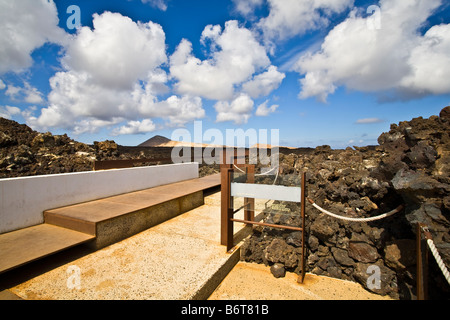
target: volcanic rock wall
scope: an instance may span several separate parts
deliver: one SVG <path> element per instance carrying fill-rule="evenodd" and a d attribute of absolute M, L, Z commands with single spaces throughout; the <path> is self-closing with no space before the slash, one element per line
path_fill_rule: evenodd
<path fill-rule="evenodd" d="M 391 125 L 390 131 L 381 135 L 378 140 L 380 146 L 348 148 L 344 150 L 333 150 L 327 146 L 318 147 L 311 154 L 280 154 L 280 174 L 299 174 L 303 171 L 307 172 L 307 196 L 324 209 L 342 216 L 362 218 L 376 216 L 404 204 L 405 209 L 392 216 L 371 222 L 355 222 L 338 219 L 322 213 L 308 203 L 306 207 L 307 269 L 312 273 L 360 282 L 366 288 L 376 293 L 403 299 L 414 298 L 416 290 L 416 267 L 415 234 L 417 222 L 425 223 L 430 229 L 436 246 L 448 268 L 450 264 L 450 107 L 445 107 L 438 116 L 433 116 L 427 119 L 418 118 Z M 282 276 L 285 270 L 299 272 L 300 245 L 301 233 L 258 226 L 253 228 L 253 234 L 243 245 L 241 259 L 252 262 L 263 263 L 271 266 L 275 276 Z M 450 287 L 443 277 L 434 260 L 430 258 L 429 297 L 450 297 Z M 283 203 L 296 215 L 267 210 L 265 214 L 265 222 L 296 226 L 300 226 L 299 205 L 292 203 Z M 371 283 L 374 267 L 380 270 L 380 285 Z"/>
<path fill-rule="evenodd" d="M 170 158 L 172 148 L 144 147 L 132 147 L 120 146 L 111 140 L 97 141 L 92 145 L 77 142 L 66 135 L 53 135 L 49 132 L 41 133 L 33 130 L 24 124 L 20 124 L 14 121 L 0 117 L 0 178 L 40 175 L 74 172 L 89 171 L 93 170 L 94 161 L 127 159 Z"/>

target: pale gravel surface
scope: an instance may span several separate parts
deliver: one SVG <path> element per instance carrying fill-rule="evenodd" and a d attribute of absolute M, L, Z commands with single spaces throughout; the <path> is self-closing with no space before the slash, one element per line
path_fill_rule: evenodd
<path fill-rule="evenodd" d="M 192 298 L 218 268 L 226 262 L 229 256 L 220 244 L 220 192 L 205 198 L 205 205 L 122 241 L 56 268 L 9 289 L 13 293 L 23 299 L 89 300 L 120 299 L 143 299 L 186 300 Z M 304 285 L 297 284 L 297 275 L 289 273 L 283 278 L 276 279 L 270 272 L 268 266 L 239 262 L 224 280 L 210 298 L 231 300 L 236 299 L 274 300 L 279 299 L 289 300 L 320 299 L 390 299 L 369 293 L 356 283 L 307 274 Z M 80 269 L 79 288 L 73 288 L 75 274 L 69 270 L 72 265 Z M 257 204 L 263 207 L 265 203 Z"/>

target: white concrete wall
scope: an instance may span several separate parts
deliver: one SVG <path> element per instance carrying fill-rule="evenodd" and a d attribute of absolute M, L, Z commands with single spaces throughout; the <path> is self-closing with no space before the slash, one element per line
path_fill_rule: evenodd
<path fill-rule="evenodd" d="M 189 179 L 198 178 L 198 163 L 176 164 L 96 171 L 36 176 L 0 179 L 0 234 L 22 228 L 43 223 L 43 211 L 50 209 L 120 194 L 144 189 Z"/>

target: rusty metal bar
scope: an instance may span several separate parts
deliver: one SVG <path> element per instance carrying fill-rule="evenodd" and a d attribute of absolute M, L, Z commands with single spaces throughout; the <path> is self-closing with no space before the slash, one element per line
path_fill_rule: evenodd
<path fill-rule="evenodd" d="M 276 228 L 292 230 L 298 231 L 302 231 L 304 229 L 302 228 L 289 226 L 281 225 L 271 224 L 260 222 L 232 218 L 231 221 L 244 223 L 249 224 L 259 225 L 264 226 Z"/>
<path fill-rule="evenodd" d="M 229 219 L 232 218 L 232 203 L 230 179 L 230 175 L 233 171 L 231 165 L 227 165 L 223 164 L 221 168 L 221 244 L 226 246 L 228 252 L 231 248 L 233 243 L 233 224 Z"/>
<path fill-rule="evenodd" d="M 228 177 L 228 173 L 231 169 L 222 164 L 221 167 L 221 245 L 227 245 L 226 241 L 227 239 L 227 212 L 229 204 L 230 189 L 229 184 Z"/>
<path fill-rule="evenodd" d="M 227 252 L 231 250 L 233 247 L 233 238 L 234 234 L 233 223 L 231 220 L 233 217 L 234 198 L 231 195 L 231 176 L 233 172 L 233 169 L 229 170 L 228 169 L 227 178 L 227 189 L 228 199 L 227 218 Z"/>
<path fill-rule="evenodd" d="M 303 172 L 301 180 L 301 200 L 300 198 L 301 206 L 302 228 L 302 242 L 301 273 L 297 279 L 298 284 L 299 283 L 303 283 L 304 281 L 306 271 L 305 264 L 306 259 L 305 256 L 306 252 L 305 247 L 305 230 L 304 232 L 305 224 L 305 217 L 306 185 L 306 174 L 307 173 Z"/>
<path fill-rule="evenodd" d="M 416 250 L 417 264 L 416 262 L 417 273 L 416 277 L 417 283 L 416 292 L 417 290 L 417 300 L 428 300 L 428 247 L 426 243 L 426 239 L 432 239 L 431 233 L 429 232 L 428 228 L 425 224 L 421 223 L 417 223 L 416 240 Z M 422 234 L 424 235 L 425 239 L 422 239 Z"/>
<path fill-rule="evenodd" d="M 237 209 L 233 211 L 233 215 L 234 214 L 238 212 L 244 208 L 250 205 L 252 203 L 247 202 L 249 203 L 246 203 Z M 248 220 L 247 218 L 246 220 Z"/>
<path fill-rule="evenodd" d="M 244 203 L 248 203 L 249 205 L 244 211 L 244 218 L 245 220 L 254 221 L 254 217 L 255 199 L 253 198 L 244 198 Z M 254 181 L 255 165 L 250 165 L 246 167 L 247 175 L 247 183 L 254 183 Z"/>

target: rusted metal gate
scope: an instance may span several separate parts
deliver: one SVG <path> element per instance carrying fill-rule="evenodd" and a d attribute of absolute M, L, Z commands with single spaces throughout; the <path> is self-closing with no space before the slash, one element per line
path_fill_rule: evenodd
<path fill-rule="evenodd" d="M 255 184 L 255 166 L 248 164 L 227 163 L 223 157 L 223 164 L 221 164 L 221 244 L 226 247 L 227 252 L 232 251 L 234 246 L 233 239 L 234 234 L 233 225 L 234 222 L 240 222 L 250 226 L 256 225 L 302 232 L 301 247 L 301 259 L 300 264 L 301 272 L 298 278 L 298 283 L 303 283 L 306 271 L 305 266 L 306 257 L 305 240 L 305 190 L 305 172 L 301 177 L 301 186 L 296 188 L 280 186 Z M 278 200 L 285 201 L 300 202 L 301 206 L 301 215 L 302 227 L 296 227 L 255 221 L 254 211 L 255 205 L 254 198 L 259 198 L 258 194 L 264 193 L 269 195 L 264 197 L 266 200 Z M 247 183 L 249 192 L 243 192 L 237 188 L 244 185 L 232 182 L 232 177 L 236 167 L 245 173 L 246 177 L 245 185 Z M 233 197 L 244 197 L 244 205 L 237 209 L 234 209 Z M 243 209 L 244 209 L 244 219 L 238 219 L 234 218 L 234 214 Z M 270 198 L 271 189 L 275 195 L 286 192 L 286 196 Z M 235 154 L 234 159 L 238 158 Z"/>

